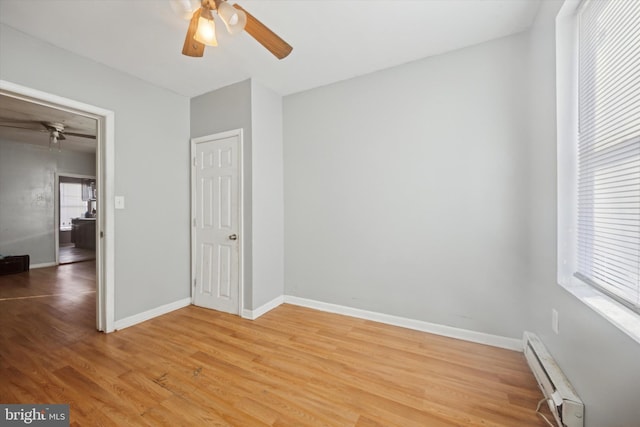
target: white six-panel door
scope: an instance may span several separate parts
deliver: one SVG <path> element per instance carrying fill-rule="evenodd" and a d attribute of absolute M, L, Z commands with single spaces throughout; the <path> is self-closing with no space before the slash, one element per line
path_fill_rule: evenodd
<path fill-rule="evenodd" d="M 240 209 L 240 155 L 241 133 L 235 131 L 192 140 L 192 148 L 194 149 L 192 190 L 193 222 L 192 227 L 194 276 L 193 301 L 195 305 L 235 314 L 240 313 Z"/>

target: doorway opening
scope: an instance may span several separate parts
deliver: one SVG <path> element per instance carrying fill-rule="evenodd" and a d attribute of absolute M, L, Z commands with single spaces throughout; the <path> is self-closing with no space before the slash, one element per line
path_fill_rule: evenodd
<path fill-rule="evenodd" d="M 0 79 L 0 97 L 13 101 L 22 101 L 27 105 L 47 108 L 56 111 L 70 113 L 76 116 L 90 119 L 96 121 L 95 178 L 95 258 L 96 300 L 96 330 L 112 333 L 114 329 L 115 298 L 114 283 L 114 176 L 114 112 L 101 108 L 5 81 Z M 54 232 L 56 253 L 54 265 L 58 263 L 58 250 L 59 233 Z M 55 218 L 59 220 L 60 213 L 57 205 L 53 209 Z M 58 182 L 55 182 L 54 191 L 58 193 Z M 57 175 L 50 180 L 57 181 Z"/>
<path fill-rule="evenodd" d="M 97 201 L 96 180 L 95 176 L 72 174 L 61 174 L 57 173 L 56 211 L 58 215 L 55 221 L 56 231 L 58 237 L 56 245 L 57 249 L 56 260 L 57 265 L 95 260 L 96 256 L 97 216 Z"/>

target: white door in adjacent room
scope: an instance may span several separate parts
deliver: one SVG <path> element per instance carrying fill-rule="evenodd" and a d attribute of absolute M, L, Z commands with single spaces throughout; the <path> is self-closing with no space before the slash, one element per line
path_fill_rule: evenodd
<path fill-rule="evenodd" d="M 192 298 L 195 305 L 235 314 L 240 314 L 241 291 L 240 280 L 241 256 L 241 201 L 240 170 L 242 134 L 239 130 L 199 138 L 192 140 L 192 259 L 193 289 Z"/>

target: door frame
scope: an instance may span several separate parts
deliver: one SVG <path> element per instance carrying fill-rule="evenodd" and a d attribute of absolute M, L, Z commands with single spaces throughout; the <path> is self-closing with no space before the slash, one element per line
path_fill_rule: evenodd
<path fill-rule="evenodd" d="M 97 191 L 97 229 L 98 239 L 96 247 L 96 329 L 107 333 L 114 331 L 115 303 L 115 238 L 114 221 L 115 215 L 114 196 L 115 144 L 115 113 L 109 110 L 24 86 L 0 79 L 0 94 L 91 118 L 97 121 L 96 177 Z"/>
<path fill-rule="evenodd" d="M 69 173 L 62 171 L 55 171 L 54 198 L 54 228 L 55 232 L 54 236 L 55 246 L 55 261 L 56 265 L 60 265 L 59 258 L 59 248 L 60 244 L 59 240 L 60 230 L 60 177 L 88 179 L 95 179 L 97 184 L 97 180 L 96 176 L 73 173 Z M 99 231 L 96 227 L 96 242 L 99 242 Z"/>
<path fill-rule="evenodd" d="M 238 228 L 240 236 L 238 244 L 238 316 L 242 317 L 244 305 L 244 275 L 245 253 L 244 212 L 244 169 L 243 164 L 244 154 L 243 149 L 244 145 L 243 130 L 244 129 L 240 128 L 195 138 L 191 138 L 190 156 L 191 162 L 191 186 L 190 190 L 191 206 L 191 231 L 190 235 L 191 239 L 191 302 L 193 305 L 195 300 L 196 272 L 196 239 L 195 235 L 196 207 L 196 148 L 197 144 L 238 136 L 238 205 Z"/>

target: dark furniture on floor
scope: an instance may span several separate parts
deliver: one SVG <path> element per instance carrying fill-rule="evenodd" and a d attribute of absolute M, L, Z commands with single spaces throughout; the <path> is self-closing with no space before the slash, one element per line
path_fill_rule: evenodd
<path fill-rule="evenodd" d="M 17 273 L 28 271 L 30 262 L 29 255 L 22 255 L 18 256 L 7 256 L 1 259 L 0 260 L 0 275 L 12 274 Z"/>

